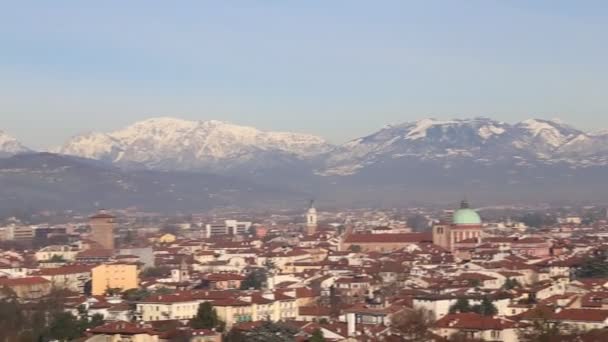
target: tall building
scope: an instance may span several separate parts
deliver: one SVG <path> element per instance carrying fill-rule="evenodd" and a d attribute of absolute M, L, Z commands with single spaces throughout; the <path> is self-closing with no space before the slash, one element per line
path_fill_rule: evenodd
<path fill-rule="evenodd" d="M 101 210 L 95 215 L 90 217 L 91 236 L 90 239 L 98 244 L 101 248 L 110 250 L 114 250 L 114 231 L 116 226 L 115 217 L 109 214 L 105 210 Z"/>
<path fill-rule="evenodd" d="M 317 229 L 317 212 L 314 206 L 314 201 L 311 201 L 310 204 L 309 208 L 306 214 L 306 231 L 308 235 L 313 235 L 316 233 Z"/>
<path fill-rule="evenodd" d="M 433 243 L 448 250 L 453 251 L 455 243 L 469 239 L 475 239 L 480 240 L 482 231 L 482 222 L 478 213 L 474 210 L 470 208 L 467 201 L 462 201 L 460 209 L 456 210 L 453 215 L 451 223 L 446 223 L 438 224 L 433 227 Z"/>
<path fill-rule="evenodd" d="M 243 222 L 235 220 L 226 220 L 222 223 L 205 224 L 203 233 L 203 237 L 208 238 L 220 236 L 227 236 L 231 235 L 233 236 L 246 235 L 248 234 L 253 223 L 251 222 Z"/>

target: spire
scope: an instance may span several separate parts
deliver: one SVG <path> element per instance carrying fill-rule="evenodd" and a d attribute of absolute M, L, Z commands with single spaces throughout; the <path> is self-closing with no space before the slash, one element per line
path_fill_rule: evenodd
<path fill-rule="evenodd" d="M 314 207 L 314 199 L 311 199 L 309 203 L 309 209 L 315 208 Z"/>

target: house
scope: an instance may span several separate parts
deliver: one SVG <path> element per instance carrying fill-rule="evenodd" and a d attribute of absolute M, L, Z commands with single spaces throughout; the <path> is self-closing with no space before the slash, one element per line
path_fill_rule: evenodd
<path fill-rule="evenodd" d="M 47 295 L 52 291 L 52 283 L 48 280 L 42 277 L 36 276 L 32 277 L 14 278 L 0 278 L 0 298 L 4 298 L 13 295 L 22 300 L 38 299 Z"/>
<path fill-rule="evenodd" d="M 85 285 L 87 282 L 91 281 L 92 275 L 92 266 L 88 265 L 66 265 L 55 268 L 45 268 L 33 273 L 33 275 L 42 277 L 50 281 L 53 287 L 57 289 L 64 289 L 79 293 L 84 293 Z"/>
<path fill-rule="evenodd" d="M 91 342 L 158 342 L 160 341 L 159 337 L 160 333 L 156 331 L 149 325 L 120 321 L 112 322 L 87 330 L 87 335 L 90 336 L 84 341 Z"/>
<path fill-rule="evenodd" d="M 608 310 L 596 309 L 558 309 L 556 313 L 553 315 L 552 320 L 560 322 L 570 329 L 582 331 L 587 331 L 597 329 L 603 329 L 608 327 Z"/>
<path fill-rule="evenodd" d="M 489 317 L 474 313 L 458 313 L 456 314 L 449 314 L 443 317 L 434 323 L 432 330 L 434 333 L 446 339 L 450 339 L 455 335 L 464 335 L 465 338 L 489 341 L 518 342 L 518 327 L 517 323 L 506 319 L 495 317 Z"/>

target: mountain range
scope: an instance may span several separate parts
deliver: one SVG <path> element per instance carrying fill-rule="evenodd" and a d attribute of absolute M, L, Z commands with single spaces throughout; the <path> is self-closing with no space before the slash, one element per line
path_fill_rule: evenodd
<path fill-rule="evenodd" d="M 138 122 L 118 131 L 106 133 L 94 132 L 73 137 L 61 146 L 51 150 L 63 164 L 82 163 L 95 170 L 93 179 L 97 179 L 110 170 L 121 179 L 135 177 L 134 184 L 141 180 L 134 175 L 148 174 L 163 175 L 165 181 L 185 175 L 198 175 L 213 183 L 212 177 L 224 177 L 219 183 L 239 184 L 240 189 L 264 189 L 266 196 L 319 197 L 336 204 L 391 205 L 409 200 L 442 202 L 462 195 L 475 196 L 485 200 L 535 200 L 564 198 L 580 200 L 602 198 L 599 192 L 608 179 L 608 132 L 585 132 L 556 120 L 531 119 L 512 124 L 485 118 L 443 120 L 427 119 L 385 127 L 369 135 L 336 146 L 315 135 L 281 132 L 269 132 L 219 121 L 190 121 L 172 118 L 156 118 Z M 29 164 L 38 159 L 50 158 L 51 154 L 37 154 L 6 134 L 0 132 L 0 157 L 24 158 L 23 153 L 29 153 Z M 26 174 L 39 174 L 41 163 L 37 169 L 25 167 Z M 0 163 L 0 178 L 9 172 Z M 54 169 L 53 173 L 61 175 L 60 169 Z"/>

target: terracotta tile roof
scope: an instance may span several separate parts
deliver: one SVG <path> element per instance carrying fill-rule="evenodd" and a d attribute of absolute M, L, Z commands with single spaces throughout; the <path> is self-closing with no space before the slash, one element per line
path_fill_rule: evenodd
<path fill-rule="evenodd" d="M 328 306 L 301 306 L 303 307 L 299 307 L 299 315 L 302 316 L 330 316 L 331 312 L 331 308 Z"/>
<path fill-rule="evenodd" d="M 448 314 L 436 322 L 434 326 L 441 328 L 461 329 L 474 330 L 497 330 L 510 329 L 515 327 L 517 323 L 503 319 L 484 316 L 476 313 L 460 313 L 456 314 Z"/>
<path fill-rule="evenodd" d="M 16 286 L 28 286 L 42 284 L 50 284 L 50 281 L 44 278 L 37 276 L 32 277 L 16 278 L 0 278 L 0 286 L 9 286 L 7 287 Z"/>
<path fill-rule="evenodd" d="M 564 309 L 557 313 L 552 317 L 557 320 L 575 321 L 592 322 L 604 322 L 608 317 L 608 310 L 588 309 Z"/>
<path fill-rule="evenodd" d="M 411 243 L 415 243 L 432 241 L 432 235 L 427 233 L 401 233 L 399 234 L 351 234 L 345 239 L 345 243 Z"/>
<path fill-rule="evenodd" d="M 123 335 L 132 335 L 141 334 L 158 335 L 158 332 L 155 331 L 150 327 L 140 324 L 121 321 L 107 323 L 101 326 L 87 330 L 93 334 L 109 334 L 114 335 L 118 334 Z"/>
<path fill-rule="evenodd" d="M 58 275 L 73 274 L 86 273 L 90 273 L 93 266 L 89 265 L 66 265 L 61 267 L 51 268 L 43 268 L 38 271 L 33 273 L 33 275 L 42 276 L 51 276 Z"/>

